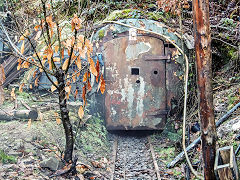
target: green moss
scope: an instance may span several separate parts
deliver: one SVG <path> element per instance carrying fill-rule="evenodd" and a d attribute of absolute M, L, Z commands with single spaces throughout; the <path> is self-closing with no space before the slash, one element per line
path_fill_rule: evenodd
<path fill-rule="evenodd" d="M 109 150 L 109 143 L 107 137 L 107 131 L 103 123 L 103 119 L 101 119 L 97 117 L 92 117 L 92 118 L 88 120 L 86 126 L 82 128 L 81 127 L 80 133 L 78 138 L 77 136 L 76 146 L 84 152 L 108 152 Z"/>
<path fill-rule="evenodd" d="M 98 33 L 99 40 L 100 39 L 102 39 L 103 38 L 105 34 L 105 30 L 103 29 L 101 29 Z"/>
<path fill-rule="evenodd" d="M 16 158 L 13 156 L 8 155 L 2 150 L 0 150 L 0 162 L 4 163 L 2 164 L 9 163 L 16 163 Z"/>
<path fill-rule="evenodd" d="M 170 161 L 171 163 L 172 157 L 173 159 L 175 154 L 174 151 L 175 153 L 175 149 L 174 147 L 162 148 L 163 147 L 159 148 L 157 147 L 155 150 L 155 151 L 158 155 L 162 159 L 166 161 L 166 163 L 167 165 Z"/>
<path fill-rule="evenodd" d="M 129 19 L 133 18 L 138 19 L 146 19 L 158 21 L 160 20 L 164 22 L 167 22 L 166 18 L 164 17 L 162 12 L 152 12 L 142 11 L 134 9 L 126 9 L 122 10 L 117 10 L 112 12 L 104 21 L 113 21 L 121 19 Z"/>

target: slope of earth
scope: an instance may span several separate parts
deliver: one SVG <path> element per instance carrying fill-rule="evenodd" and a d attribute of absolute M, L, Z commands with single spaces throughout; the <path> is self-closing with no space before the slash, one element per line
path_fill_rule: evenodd
<path fill-rule="evenodd" d="M 38 109 L 38 119 L 35 121 L 31 121 L 27 119 L 21 119 L 9 121 L 0 120 L 0 179 L 66 179 L 66 176 L 57 176 L 52 178 L 48 178 L 58 169 L 59 163 L 63 155 L 65 142 L 64 134 L 61 122 L 59 120 L 57 99 L 52 95 L 49 96 L 45 94 L 40 95 L 36 98 L 33 94 L 25 92 L 20 93 L 16 91 L 16 97 L 18 100 L 18 109 L 22 109 L 26 108 L 19 101 L 23 101 L 30 106 Z M 107 132 L 103 124 L 103 120 L 97 117 L 86 115 L 82 122 L 79 123 L 77 112 L 78 103 L 76 102 L 69 105 L 71 108 L 70 114 L 76 136 L 74 154 L 78 159 L 78 172 L 77 176 L 81 178 L 85 177 L 98 178 L 108 177 L 109 169 L 109 161 L 108 159 L 111 148 Z M 1 111 L 8 112 L 14 108 L 15 101 L 11 101 L 10 92 L 5 91 L 6 100 L 1 108 Z"/>

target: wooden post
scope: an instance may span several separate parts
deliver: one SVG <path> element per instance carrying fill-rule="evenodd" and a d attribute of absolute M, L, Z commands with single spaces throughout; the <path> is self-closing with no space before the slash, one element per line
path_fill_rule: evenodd
<path fill-rule="evenodd" d="M 209 21 L 209 0 L 193 0 L 193 14 L 194 30 L 195 48 L 196 54 L 197 74 L 199 94 L 199 99 L 200 101 L 199 106 L 200 110 L 201 126 L 201 131 L 202 149 L 204 169 L 204 179 L 211 180 L 215 179 L 214 170 L 214 163 L 216 151 L 216 130 L 214 116 L 213 106 L 212 83 L 212 72 L 211 65 L 212 67 L 211 46 L 210 24 Z"/>
<path fill-rule="evenodd" d="M 216 154 L 214 170 L 215 170 L 216 178 L 220 180 L 226 180 L 224 179 L 231 180 L 238 180 L 239 178 L 238 167 L 236 162 L 235 155 L 233 150 L 233 146 L 225 146 L 227 147 L 220 148 L 218 149 Z"/>
<path fill-rule="evenodd" d="M 0 64 L 0 105 L 2 105 L 4 101 L 4 95 L 3 84 L 5 80 L 5 75 L 3 65 Z"/>

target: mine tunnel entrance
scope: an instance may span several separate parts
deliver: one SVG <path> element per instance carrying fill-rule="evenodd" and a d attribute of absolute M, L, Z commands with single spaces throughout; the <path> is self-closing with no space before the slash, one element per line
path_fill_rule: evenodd
<path fill-rule="evenodd" d="M 104 53 L 106 72 L 106 85 L 107 89 L 105 97 L 106 116 L 107 128 L 111 130 L 115 129 L 130 130 L 162 129 L 165 125 L 167 112 L 166 102 L 167 98 L 166 89 L 166 61 L 168 58 L 165 54 L 164 43 L 162 40 L 154 37 L 146 36 L 139 36 L 133 41 L 128 39 L 128 35 L 105 42 L 104 44 L 105 54 Z"/>

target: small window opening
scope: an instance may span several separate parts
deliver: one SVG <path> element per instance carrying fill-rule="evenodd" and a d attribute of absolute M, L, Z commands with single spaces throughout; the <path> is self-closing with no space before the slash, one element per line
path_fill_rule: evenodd
<path fill-rule="evenodd" d="M 131 68 L 131 75 L 139 75 L 139 68 Z"/>
<path fill-rule="evenodd" d="M 140 83 L 140 80 L 137 80 L 136 83 Z"/>
<path fill-rule="evenodd" d="M 173 48 L 174 48 L 176 47 L 172 44 L 164 44 L 164 47 Z"/>
<path fill-rule="evenodd" d="M 155 70 L 154 73 L 155 75 L 158 74 L 158 71 Z"/>

